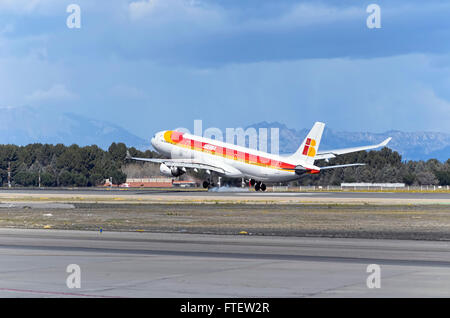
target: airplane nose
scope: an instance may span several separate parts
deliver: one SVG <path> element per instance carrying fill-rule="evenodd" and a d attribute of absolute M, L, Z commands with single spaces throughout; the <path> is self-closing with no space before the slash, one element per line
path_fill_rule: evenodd
<path fill-rule="evenodd" d="M 151 143 L 154 148 L 157 149 L 158 144 L 158 141 L 162 140 L 161 139 L 161 133 L 159 133 L 161 132 L 155 133 L 151 139 Z"/>

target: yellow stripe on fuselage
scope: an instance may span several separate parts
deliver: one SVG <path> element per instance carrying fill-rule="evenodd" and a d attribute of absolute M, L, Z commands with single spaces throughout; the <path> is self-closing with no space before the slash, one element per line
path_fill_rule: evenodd
<path fill-rule="evenodd" d="M 189 145 L 180 142 L 176 142 L 172 140 L 172 131 L 166 131 L 164 134 L 164 140 L 169 143 L 175 146 L 195 151 L 209 154 L 222 157 L 231 160 L 241 162 L 252 165 L 266 168 L 270 168 L 282 171 L 296 172 L 294 169 L 290 169 L 282 168 L 277 165 L 273 165 L 255 161 L 246 160 L 238 157 L 234 155 L 227 155 L 226 153 L 227 151 L 221 153 L 217 153 L 214 151 L 200 147 L 191 146 L 190 141 L 193 140 L 195 145 L 196 141 L 198 143 L 204 144 L 205 142 L 195 140 L 196 139 L 188 139 L 189 141 Z M 217 146 L 225 150 L 230 149 L 233 151 L 238 151 L 231 148 L 221 147 L 223 146 Z M 262 158 L 259 156 L 248 153 L 249 156 L 257 157 Z M 268 159 L 270 162 L 274 161 L 281 162 L 277 160 Z M 286 165 L 294 166 L 290 164 L 286 164 Z M 213 145 L 213 143 L 207 143 Z M 244 157 L 246 154 L 244 152 Z"/>

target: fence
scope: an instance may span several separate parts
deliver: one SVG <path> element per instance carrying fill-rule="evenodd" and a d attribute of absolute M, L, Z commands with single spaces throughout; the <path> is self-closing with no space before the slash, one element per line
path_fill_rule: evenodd
<path fill-rule="evenodd" d="M 292 192 L 309 191 L 413 191 L 438 191 L 445 192 L 450 191 L 450 186 L 427 185 L 417 186 L 392 186 L 388 187 L 379 185 L 380 186 L 333 186 L 327 185 L 329 186 L 275 186 L 271 187 L 273 192 L 283 192 L 288 191 Z"/>

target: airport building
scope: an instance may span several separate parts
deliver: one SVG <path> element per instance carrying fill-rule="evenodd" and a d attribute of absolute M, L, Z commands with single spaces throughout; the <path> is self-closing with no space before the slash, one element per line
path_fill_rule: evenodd
<path fill-rule="evenodd" d="M 191 180 L 175 180 L 171 178 L 165 177 L 150 177 L 148 178 L 127 178 L 125 183 L 119 185 L 119 187 L 126 188 L 157 188 L 178 187 L 182 188 L 191 187 L 197 187 L 200 185 L 196 182 Z M 112 186 L 117 187 L 116 183 L 111 185 L 110 180 L 106 180 L 103 186 L 108 187 Z"/>

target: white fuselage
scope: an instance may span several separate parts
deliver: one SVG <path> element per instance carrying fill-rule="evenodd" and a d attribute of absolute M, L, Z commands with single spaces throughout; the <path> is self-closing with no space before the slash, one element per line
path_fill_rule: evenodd
<path fill-rule="evenodd" d="M 160 153 L 172 159 L 189 159 L 198 160 L 219 167 L 225 171 L 224 175 L 228 177 L 240 178 L 252 178 L 259 181 L 272 182 L 281 182 L 294 180 L 300 178 L 294 169 L 301 164 L 285 157 L 264 152 L 253 149 L 189 134 L 169 131 L 163 131 L 156 134 L 151 140 L 153 147 Z M 317 171 L 317 167 L 300 163 L 309 171 Z"/>

